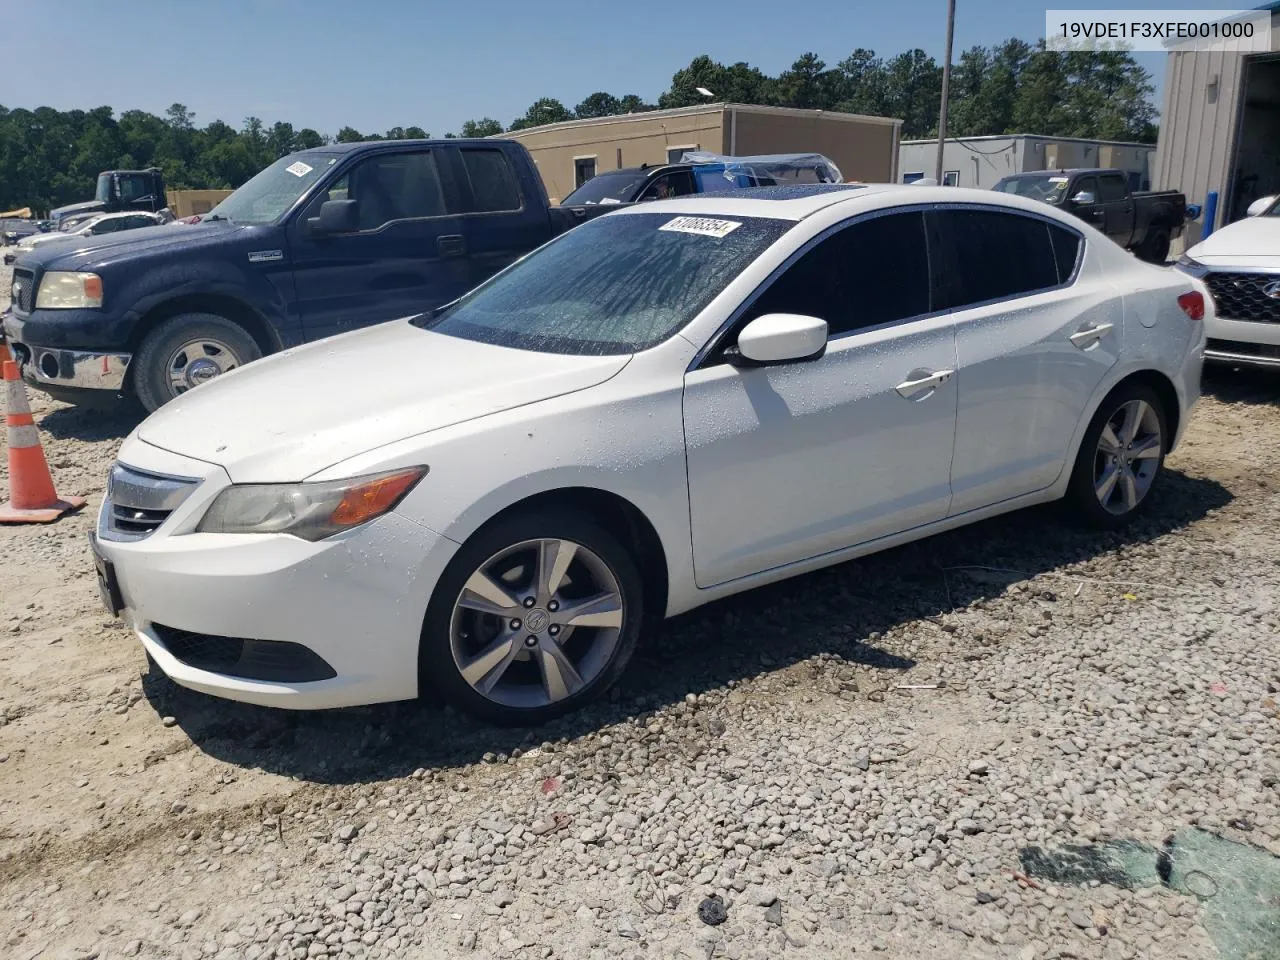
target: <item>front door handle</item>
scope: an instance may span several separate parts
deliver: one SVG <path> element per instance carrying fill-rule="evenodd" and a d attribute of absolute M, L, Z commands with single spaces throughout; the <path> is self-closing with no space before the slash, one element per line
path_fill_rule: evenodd
<path fill-rule="evenodd" d="M 954 370 L 944 370 L 933 372 L 922 369 L 915 369 L 909 375 L 907 380 L 897 385 L 896 390 L 901 396 L 908 399 L 923 400 L 932 395 L 940 385 L 948 381 L 954 374 Z"/>
<path fill-rule="evenodd" d="M 1071 335 L 1069 339 L 1073 345 L 1083 350 L 1087 350 L 1094 346 L 1108 333 L 1113 329 L 1114 325 L 1110 323 L 1105 323 L 1082 329 Z"/>
<path fill-rule="evenodd" d="M 461 235 L 443 235 L 438 237 L 437 242 L 437 248 L 440 256 L 444 257 L 463 256 L 466 252 L 466 247 L 465 238 Z"/>

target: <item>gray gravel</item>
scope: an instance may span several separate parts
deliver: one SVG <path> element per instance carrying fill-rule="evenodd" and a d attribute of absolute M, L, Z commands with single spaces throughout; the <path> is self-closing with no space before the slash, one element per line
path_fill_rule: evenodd
<path fill-rule="evenodd" d="M 1276 649 L 1280 524 L 1280 390 L 1264 378 L 1217 377 L 1157 495 L 1157 509 L 1127 536 L 1078 533 L 1046 511 L 1031 511 L 756 592 L 679 619 L 648 645 L 611 701 L 534 732 L 484 729 L 431 703 L 298 716 L 208 700 L 150 674 L 127 638 L 94 608 L 90 578 L 73 580 L 66 619 L 40 593 L 32 610 L 19 598 L 86 562 L 81 518 L 37 534 L 0 531 L 0 691 L 0 779 L 0 953 L 6 956 L 271 957 L 816 957 L 872 955 L 894 958 L 1206 958 L 1215 956 L 1197 900 L 1163 887 L 1056 884 L 1022 874 L 1020 849 L 1132 839 L 1157 849 L 1169 833 L 1194 825 L 1280 854 L 1280 650 Z M 106 417 L 66 430 L 72 476 L 101 476 L 120 424 Z M 101 679 L 87 666 L 62 697 L 22 666 L 29 656 L 56 671 L 59 657 L 94 654 Z M 721 897 L 728 919 L 714 926 L 698 919 L 706 897 Z M 82 417 L 42 403 L 43 416 Z"/>

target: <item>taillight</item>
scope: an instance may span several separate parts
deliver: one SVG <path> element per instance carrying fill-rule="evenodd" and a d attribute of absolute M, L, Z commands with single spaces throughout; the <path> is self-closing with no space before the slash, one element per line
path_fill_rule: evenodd
<path fill-rule="evenodd" d="M 1202 321 L 1205 314 L 1205 304 L 1203 295 L 1197 291 L 1192 291 L 1180 295 L 1177 299 L 1178 305 L 1189 318 L 1194 321 Z"/>

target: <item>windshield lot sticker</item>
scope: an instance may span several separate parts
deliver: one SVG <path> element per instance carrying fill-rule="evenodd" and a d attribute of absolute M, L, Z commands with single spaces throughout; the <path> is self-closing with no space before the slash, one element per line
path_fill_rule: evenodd
<path fill-rule="evenodd" d="M 298 161 L 284 168 L 289 172 L 298 177 L 303 177 L 312 171 L 313 167 L 301 161 Z"/>
<path fill-rule="evenodd" d="M 721 238 L 726 236 L 741 226 L 740 222 L 704 217 L 682 216 L 673 219 L 660 227 L 659 230 L 686 233 Z"/>

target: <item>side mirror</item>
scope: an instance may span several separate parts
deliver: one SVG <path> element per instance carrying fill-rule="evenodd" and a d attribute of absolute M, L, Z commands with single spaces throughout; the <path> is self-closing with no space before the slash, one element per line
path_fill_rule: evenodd
<path fill-rule="evenodd" d="M 1079 206 L 1093 205 L 1096 201 L 1096 197 L 1092 192 L 1082 190 L 1072 197 L 1072 203 Z"/>
<path fill-rule="evenodd" d="M 334 234 L 355 232 L 358 228 L 358 201 L 351 199 L 344 200 L 328 200 L 322 204 L 317 217 L 310 218 L 308 223 L 313 233 L 320 234 Z"/>
<path fill-rule="evenodd" d="M 823 356 L 827 345 L 828 327 L 826 321 L 814 317 L 792 314 L 766 314 L 751 321 L 738 335 L 737 352 L 748 365 L 767 365 L 816 360 Z"/>
<path fill-rule="evenodd" d="M 1247 209 L 1247 216 L 1251 217 L 1260 216 L 1276 202 L 1280 195 L 1273 195 L 1260 198 L 1251 203 Z"/>

